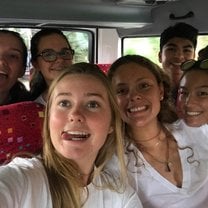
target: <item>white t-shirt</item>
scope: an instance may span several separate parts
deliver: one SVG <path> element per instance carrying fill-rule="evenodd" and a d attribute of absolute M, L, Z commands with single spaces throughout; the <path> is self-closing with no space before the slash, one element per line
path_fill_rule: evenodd
<path fill-rule="evenodd" d="M 29 159 L 19 158 L 15 158 L 12 162 L 4 166 L 0 166 L 0 208 L 52 208 L 52 204 L 50 192 L 48 182 L 44 168 L 41 162 L 36 158 Z M 141 203 L 137 195 L 133 189 L 129 186 L 123 194 L 121 194 L 106 189 L 104 190 L 97 189 L 93 184 L 89 184 L 88 187 L 89 193 L 89 197 L 87 201 L 84 206 L 84 208 L 142 208 Z M 98 180 L 102 180 L 99 177 Z"/>
<path fill-rule="evenodd" d="M 39 103 L 45 106 L 47 105 L 45 104 L 47 104 L 42 95 L 42 94 L 34 100 L 34 102 Z"/>
<path fill-rule="evenodd" d="M 191 147 L 194 153 L 193 157 L 188 158 L 192 153 L 190 149 L 180 150 L 179 148 L 179 153 L 181 160 L 183 175 L 182 188 L 177 187 L 171 183 L 157 172 L 144 158 L 141 153 L 137 148 L 132 145 L 131 148 L 137 151 L 140 164 L 145 164 L 135 168 L 135 158 L 132 153 L 128 154 L 128 161 L 130 162 L 128 166 L 132 186 L 135 188 L 145 208 L 208 208 L 208 125 L 204 125 L 199 128 L 188 127 L 183 121 L 178 121 L 173 124 L 166 126 L 173 134 L 177 142 L 179 147 Z M 194 160 L 200 161 L 200 164 L 194 161 Z M 193 163 L 188 163 L 187 160 L 188 160 Z"/>

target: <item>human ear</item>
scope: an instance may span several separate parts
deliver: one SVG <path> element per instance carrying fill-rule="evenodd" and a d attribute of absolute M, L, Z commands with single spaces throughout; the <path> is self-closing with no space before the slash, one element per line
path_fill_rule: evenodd
<path fill-rule="evenodd" d="M 111 134 L 114 130 L 113 126 L 110 126 L 109 129 L 108 134 Z"/>

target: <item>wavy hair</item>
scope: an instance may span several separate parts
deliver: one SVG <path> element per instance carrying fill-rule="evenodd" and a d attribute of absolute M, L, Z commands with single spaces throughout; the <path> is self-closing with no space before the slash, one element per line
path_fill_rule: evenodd
<path fill-rule="evenodd" d="M 164 88 L 164 98 L 161 102 L 161 107 L 160 111 L 158 115 L 158 120 L 161 122 L 167 123 L 171 123 L 177 120 L 178 118 L 175 111 L 174 102 L 171 95 L 171 90 L 172 90 L 169 77 L 158 65 L 154 63 L 150 60 L 149 59 L 139 55 L 127 55 L 122 57 L 121 57 L 114 62 L 111 66 L 108 72 L 108 76 L 111 82 L 115 73 L 119 67 L 125 64 L 131 63 L 135 63 L 141 66 L 146 68 L 153 74 L 156 79 L 158 84 L 162 84 Z"/>

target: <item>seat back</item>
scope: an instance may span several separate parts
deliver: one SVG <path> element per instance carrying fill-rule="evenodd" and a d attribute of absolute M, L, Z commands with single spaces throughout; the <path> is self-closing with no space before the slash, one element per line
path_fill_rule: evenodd
<path fill-rule="evenodd" d="M 44 107 L 40 104 L 30 101 L 25 101 L 27 102 L 22 102 L 8 105 L 0 106 L 0 165 L 6 161 L 10 160 L 15 154 L 20 153 L 30 153 L 35 154 L 40 152 L 42 148 L 42 129 L 44 114 Z"/>
<path fill-rule="evenodd" d="M 112 64 L 97 64 L 97 65 L 103 72 L 107 74 L 108 71 L 111 65 Z"/>

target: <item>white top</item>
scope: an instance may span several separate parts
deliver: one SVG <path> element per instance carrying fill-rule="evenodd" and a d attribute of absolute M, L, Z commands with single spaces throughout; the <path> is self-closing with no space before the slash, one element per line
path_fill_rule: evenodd
<path fill-rule="evenodd" d="M 19 158 L 15 158 L 12 162 L 4 166 L 0 166 L 0 207 L 3 208 L 52 208 L 52 204 L 50 192 L 48 182 L 44 168 L 41 162 L 36 158 L 29 159 Z M 141 203 L 137 195 L 133 189 L 129 186 L 123 194 L 121 194 L 106 189 L 102 190 L 96 188 L 93 184 L 89 184 L 88 187 L 89 193 L 89 197 L 87 201 L 83 207 L 88 208 L 142 208 Z M 101 181 L 100 177 L 97 179 Z"/>
<path fill-rule="evenodd" d="M 39 103 L 45 106 L 46 106 L 46 102 L 43 97 L 42 94 L 34 100 L 34 102 Z"/>
<path fill-rule="evenodd" d="M 189 159 L 188 158 L 192 153 L 190 149 L 180 150 L 179 148 L 179 153 L 181 160 L 183 175 L 182 188 L 178 188 L 167 180 L 156 171 L 144 158 L 137 148 L 132 145 L 131 147 L 136 150 L 139 156 L 138 158 L 141 158 L 140 163 L 143 162 L 144 165 L 136 168 L 134 164 L 135 160 L 133 155 L 131 152 L 128 156 L 130 163 L 128 167 L 131 178 L 131 182 L 137 191 L 142 202 L 145 208 L 208 208 L 208 125 L 205 125 L 199 128 L 188 127 L 183 121 L 178 121 L 171 125 L 165 125 L 171 131 L 175 138 L 177 142 L 179 147 L 191 147 L 195 155 Z M 197 160 L 201 163 L 199 164 L 192 161 Z M 193 163 L 188 163 L 187 160 L 188 160 Z"/>

